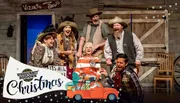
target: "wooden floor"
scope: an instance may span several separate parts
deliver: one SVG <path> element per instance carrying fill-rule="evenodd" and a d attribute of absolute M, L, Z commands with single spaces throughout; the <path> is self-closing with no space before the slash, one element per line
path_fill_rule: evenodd
<path fill-rule="evenodd" d="M 180 92 L 177 92 L 173 93 L 173 95 L 168 94 L 164 92 L 154 94 L 154 93 L 151 92 L 153 91 L 146 91 L 145 94 L 144 99 L 144 103 L 180 103 Z"/>

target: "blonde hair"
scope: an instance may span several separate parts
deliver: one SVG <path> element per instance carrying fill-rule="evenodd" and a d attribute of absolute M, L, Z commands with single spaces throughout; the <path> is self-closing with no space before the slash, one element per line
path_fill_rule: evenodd
<path fill-rule="evenodd" d="M 89 45 L 92 47 L 92 51 L 94 51 L 93 44 L 90 42 L 86 42 L 86 43 L 83 48 L 83 53 L 85 53 L 85 50 L 88 44 Z"/>

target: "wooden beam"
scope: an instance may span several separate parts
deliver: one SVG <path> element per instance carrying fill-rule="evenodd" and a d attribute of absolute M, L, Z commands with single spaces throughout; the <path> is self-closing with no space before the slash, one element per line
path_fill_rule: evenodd
<path fill-rule="evenodd" d="M 164 19 L 132 19 L 132 22 L 139 22 L 137 23 L 142 22 L 157 22 L 164 21 Z M 100 19 L 104 22 L 109 22 L 110 19 Z M 124 22 L 128 23 L 126 22 L 130 22 L 130 19 L 124 19 L 123 18 Z"/>
<path fill-rule="evenodd" d="M 16 59 L 20 61 L 20 57 L 21 59 L 20 55 L 21 51 L 20 49 L 21 49 L 19 44 L 21 43 L 20 36 L 21 38 L 20 31 L 21 33 L 20 28 L 22 27 L 18 26 L 22 24 L 20 24 L 21 22 L 20 18 L 21 20 L 21 15 L 19 14 L 17 14 L 16 27 L 15 25 L 16 31 Z"/>
<path fill-rule="evenodd" d="M 55 15 L 55 13 L 53 12 L 45 12 L 33 11 L 29 11 L 27 12 L 18 12 L 17 16 L 18 15 Z"/>
<path fill-rule="evenodd" d="M 170 52 L 169 51 L 169 24 L 168 19 L 169 19 L 168 15 L 168 11 L 166 10 L 165 9 L 165 14 L 166 18 L 165 23 L 165 39 L 166 53 Z"/>
<path fill-rule="evenodd" d="M 142 87 L 152 87 L 153 85 L 152 81 L 151 83 L 141 83 Z"/>
<path fill-rule="evenodd" d="M 157 22 L 164 21 L 164 19 L 132 19 L 132 22 Z"/>
<path fill-rule="evenodd" d="M 157 61 L 157 58 L 143 58 L 142 60 L 143 62 L 150 61 Z M 106 64 L 106 62 L 105 58 L 102 58 L 101 61 L 103 64 Z"/>
<path fill-rule="evenodd" d="M 146 11 L 148 10 L 142 10 L 140 11 L 103 11 L 103 14 L 116 14 L 114 15 L 123 14 L 165 14 L 165 12 L 163 9 L 162 11 L 150 10 Z"/>
<path fill-rule="evenodd" d="M 157 61 L 157 58 L 144 58 L 140 61 L 145 61 L 143 62 L 148 61 Z"/>
<path fill-rule="evenodd" d="M 153 67 L 150 69 L 142 75 L 139 77 L 140 82 L 141 81 L 151 73 L 158 67 Z"/>
<path fill-rule="evenodd" d="M 165 47 L 165 44 L 142 44 L 144 48 L 161 48 Z"/>
<path fill-rule="evenodd" d="M 161 21 L 159 22 L 154 26 L 147 32 L 143 35 L 140 39 L 141 42 L 153 32 L 160 26 L 162 26 L 160 25 L 164 23 L 164 21 Z"/>

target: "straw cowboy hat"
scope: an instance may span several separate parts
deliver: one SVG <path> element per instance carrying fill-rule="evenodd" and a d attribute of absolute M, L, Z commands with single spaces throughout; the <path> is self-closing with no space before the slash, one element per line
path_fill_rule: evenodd
<path fill-rule="evenodd" d="M 114 23 L 118 23 L 122 25 L 124 29 L 128 27 L 128 26 L 120 17 L 116 16 L 115 18 L 111 19 L 108 23 L 108 25 L 112 28 Z"/>
<path fill-rule="evenodd" d="M 66 18 L 61 17 L 62 22 L 60 23 L 58 28 L 58 32 L 59 34 L 62 30 L 63 32 L 63 28 L 66 26 L 70 26 L 75 30 L 77 30 L 77 26 L 75 22 L 74 21 L 74 14 L 72 17 L 68 16 L 64 17 Z"/>
<path fill-rule="evenodd" d="M 77 29 L 77 27 L 76 23 L 75 23 L 71 21 L 65 21 L 61 23 L 58 28 L 58 31 L 62 31 L 65 26 L 70 26 L 75 29 Z"/>
<path fill-rule="evenodd" d="M 46 35 L 51 35 L 55 38 L 57 35 L 56 30 L 54 26 L 55 25 L 50 24 L 52 25 L 49 25 L 38 35 L 37 40 L 41 42 Z"/>
<path fill-rule="evenodd" d="M 91 8 L 86 16 L 89 17 L 91 17 L 95 15 L 101 15 L 103 13 L 97 10 L 99 9 L 95 8 L 92 8 L 92 10 Z"/>

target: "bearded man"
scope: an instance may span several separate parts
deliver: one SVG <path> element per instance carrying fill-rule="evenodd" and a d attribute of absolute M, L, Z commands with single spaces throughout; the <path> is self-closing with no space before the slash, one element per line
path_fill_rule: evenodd
<path fill-rule="evenodd" d="M 140 64 L 141 64 L 141 61 L 144 55 L 144 50 L 142 45 L 140 41 L 137 36 L 133 33 L 126 30 L 125 29 L 128 25 L 119 17 L 116 16 L 116 17 L 112 19 L 108 22 L 109 26 L 113 29 L 113 34 L 108 36 L 108 38 L 105 43 L 104 51 L 104 55 L 106 60 L 107 65 L 113 65 L 111 64 L 115 62 L 115 57 L 116 59 L 117 54 L 122 53 L 126 54 L 128 56 L 129 62 L 127 63 L 132 64 L 136 63 L 136 68 L 134 69 L 136 73 L 138 73 Z"/>
<path fill-rule="evenodd" d="M 93 43 L 94 53 L 93 51 L 93 56 L 99 56 L 97 57 L 102 58 L 103 56 L 103 51 L 105 43 L 105 41 L 107 37 L 110 33 L 108 26 L 100 20 L 100 16 L 102 13 L 100 10 L 99 12 L 97 8 L 94 8 L 90 9 L 87 15 L 85 16 L 90 17 L 90 21 L 89 21 L 84 25 L 81 35 L 80 33 L 80 38 L 78 51 L 77 55 L 78 57 L 82 57 L 83 55 L 82 56 L 83 47 L 86 42 L 90 42 Z"/>

